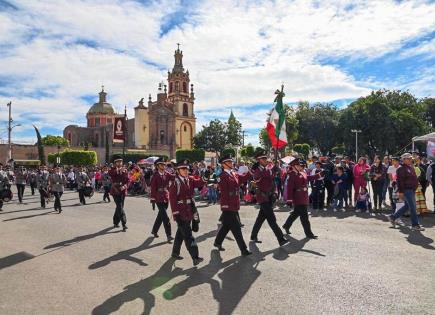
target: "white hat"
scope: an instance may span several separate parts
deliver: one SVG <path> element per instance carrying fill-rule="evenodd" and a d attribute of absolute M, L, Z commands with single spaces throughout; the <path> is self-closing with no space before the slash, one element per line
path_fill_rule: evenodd
<path fill-rule="evenodd" d="M 401 155 L 401 159 L 403 160 L 404 159 L 412 159 L 412 154 L 410 153 L 405 153 Z"/>

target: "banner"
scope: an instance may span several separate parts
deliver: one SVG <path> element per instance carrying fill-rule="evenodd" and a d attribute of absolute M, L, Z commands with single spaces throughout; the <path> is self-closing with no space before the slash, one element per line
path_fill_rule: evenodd
<path fill-rule="evenodd" d="M 427 144 L 427 158 L 433 160 L 435 160 L 435 142 L 431 141 L 428 141 Z"/>
<path fill-rule="evenodd" d="M 125 118 L 123 117 L 115 117 L 114 122 L 114 123 L 113 142 L 122 142 L 124 141 L 125 129 Z"/>

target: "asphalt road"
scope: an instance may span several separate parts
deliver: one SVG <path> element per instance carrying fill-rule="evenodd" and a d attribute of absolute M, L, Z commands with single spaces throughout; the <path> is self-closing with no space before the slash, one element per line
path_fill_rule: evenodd
<path fill-rule="evenodd" d="M 85 206 L 78 206 L 78 195 L 74 192 L 66 192 L 63 197 L 63 214 L 53 213 L 52 202 L 47 209 L 39 209 L 38 196 L 30 196 L 26 189 L 25 203 L 20 205 L 15 202 L 7 203 L 0 215 L 0 314 L 203 314 L 435 314 L 435 218 L 432 214 L 423 219 L 424 232 L 410 231 L 408 219 L 404 219 L 405 226 L 392 230 L 383 214 L 371 217 L 365 214 L 322 212 L 313 214 L 311 220 L 314 232 L 319 236 L 319 240 L 306 240 L 298 220 L 293 226 L 289 245 L 280 248 L 266 222 L 258 236 L 264 243 L 248 245 L 254 254 L 248 257 L 240 257 L 237 246 L 231 235 L 224 243 L 225 252 L 216 252 L 212 247 L 220 211 L 218 206 L 199 207 L 202 223 L 196 236 L 201 256 L 206 260 L 195 268 L 184 246 L 181 253 L 186 259 L 174 262 L 170 257 L 171 245 L 166 244 L 162 228 L 159 239 L 152 238 L 150 232 L 155 216 L 147 199 L 140 197 L 127 197 L 125 206 L 129 230 L 125 233 L 111 227 L 114 203 L 101 203 L 102 195 L 97 193 Z M 242 206 L 241 219 L 245 225 L 243 232 L 247 242 L 258 210 L 252 206 Z M 276 215 L 281 226 L 288 214 L 288 209 L 278 209 Z"/>

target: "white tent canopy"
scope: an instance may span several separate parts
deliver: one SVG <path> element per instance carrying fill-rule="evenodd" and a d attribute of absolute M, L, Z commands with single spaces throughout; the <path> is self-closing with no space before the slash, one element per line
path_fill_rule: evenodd
<path fill-rule="evenodd" d="M 429 141 L 435 141 L 435 132 L 434 132 L 421 136 L 419 136 L 412 138 L 412 141 L 415 142 L 420 141 L 418 142 Z"/>

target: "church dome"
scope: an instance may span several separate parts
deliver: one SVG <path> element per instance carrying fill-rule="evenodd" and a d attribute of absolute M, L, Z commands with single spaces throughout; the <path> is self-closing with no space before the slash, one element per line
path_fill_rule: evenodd
<path fill-rule="evenodd" d="M 89 108 L 88 114 L 113 114 L 115 113 L 113 108 L 111 104 L 106 102 L 106 97 L 107 93 L 105 92 L 104 91 L 104 86 L 99 94 L 99 102 L 94 104 L 90 109 Z"/>
<path fill-rule="evenodd" d="M 96 103 L 89 109 L 88 114 L 114 114 L 114 110 L 111 104 L 106 102 L 104 103 Z"/>

